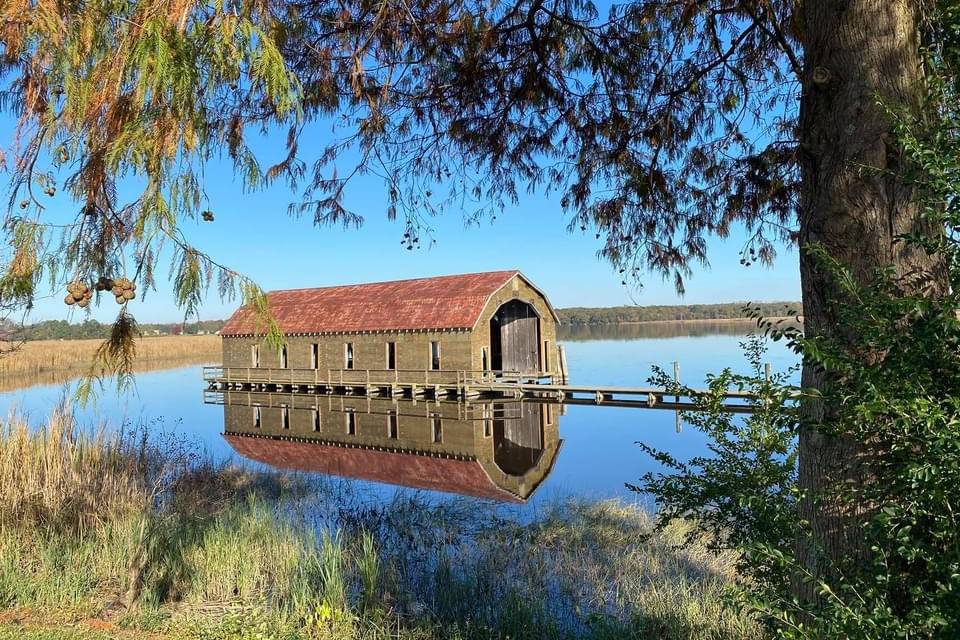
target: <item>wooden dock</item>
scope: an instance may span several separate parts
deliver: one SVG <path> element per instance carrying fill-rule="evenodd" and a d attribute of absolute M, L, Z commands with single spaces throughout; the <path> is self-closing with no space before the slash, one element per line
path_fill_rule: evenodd
<path fill-rule="evenodd" d="M 306 369 L 241 368 L 204 367 L 203 374 L 207 392 L 243 391 L 314 395 L 357 396 L 437 401 L 500 400 L 528 400 L 575 405 L 646 408 L 681 411 L 696 409 L 696 397 L 707 392 L 694 390 L 679 395 L 663 388 L 556 384 L 552 377 L 501 371 Z M 725 408 L 732 412 L 751 412 L 753 395 L 747 392 L 730 390 L 725 395 L 727 401 Z"/>

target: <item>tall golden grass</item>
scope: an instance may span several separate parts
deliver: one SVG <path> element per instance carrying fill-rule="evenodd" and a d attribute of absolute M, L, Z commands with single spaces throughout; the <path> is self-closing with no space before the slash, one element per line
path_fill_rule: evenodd
<path fill-rule="evenodd" d="M 86 373 L 94 362 L 96 351 L 104 341 L 97 339 L 84 340 L 51 340 L 26 342 L 10 353 L 5 353 L 4 345 L 0 343 L 0 381 L 0 391 L 14 389 L 37 384 L 50 384 L 62 382 Z M 221 338 L 215 335 L 198 336 L 171 336 L 143 338 L 137 342 L 137 371 L 148 371 L 182 365 L 220 362 L 221 356 Z"/>
<path fill-rule="evenodd" d="M 131 446 L 131 442 L 102 428 L 89 433 L 78 433 L 71 417 L 62 410 L 55 410 L 43 428 L 33 430 L 19 415 L 11 414 L 0 426 L 0 506 L 0 526 L 39 526 L 77 530 L 85 529 L 104 519 L 143 508 L 146 498 L 143 468 L 137 461 L 142 458 Z"/>

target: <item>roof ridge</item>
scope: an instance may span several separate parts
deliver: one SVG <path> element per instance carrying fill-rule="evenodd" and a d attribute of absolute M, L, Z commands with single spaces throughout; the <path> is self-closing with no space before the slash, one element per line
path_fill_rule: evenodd
<path fill-rule="evenodd" d="M 428 280 L 433 280 L 476 276 L 501 274 L 505 275 L 509 274 L 512 276 L 522 273 L 517 269 L 499 270 L 465 273 L 448 274 L 433 276 L 427 276 L 372 282 L 362 282 L 322 286 L 318 287 L 306 287 L 283 289 L 273 289 L 266 292 L 267 294 L 306 291 L 314 291 L 318 290 L 381 285 Z"/>

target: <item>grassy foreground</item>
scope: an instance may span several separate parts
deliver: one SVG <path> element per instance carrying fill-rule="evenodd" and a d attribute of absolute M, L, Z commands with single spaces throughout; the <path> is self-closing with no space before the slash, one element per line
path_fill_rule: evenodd
<path fill-rule="evenodd" d="M 386 504 L 362 498 L 346 483 L 217 466 L 170 442 L 156 447 L 141 435 L 78 431 L 67 416 L 55 414 L 43 431 L 32 432 L 14 415 L 0 427 L 0 637 L 98 640 L 102 638 L 288 639 L 577 638 L 740 639 L 762 636 L 748 615 L 724 607 L 722 597 L 733 581 L 732 558 L 698 548 L 674 549 L 684 531 L 672 530 L 646 539 L 651 519 L 641 509 L 616 502 L 559 504 L 526 523 L 505 519 L 495 506 L 471 501 L 430 501 L 409 493 Z"/>
<path fill-rule="evenodd" d="M 17 346 L 15 351 L 6 354 L 5 342 L 0 344 L 0 391 L 41 383 L 59 383 L 87 372 L 94 360 L 96 352 L 104 340 L 91 339 L 87 340 L 53 340 L 29 341 Z M 180 365 L 219 362 L 221 358 L 221 338 L 215 335 L 197 336 L 170 336 L 142 338 L 137 343 L 137 371 L 146 371 Z"/>

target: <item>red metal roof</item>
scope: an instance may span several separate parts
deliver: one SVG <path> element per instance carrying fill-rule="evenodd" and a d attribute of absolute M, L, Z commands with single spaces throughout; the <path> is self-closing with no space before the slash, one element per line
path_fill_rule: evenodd
<path fill-rule="evenodd" d="M 303 472 L 313 472 L 420 489 L 445 492 L 500 501 L 523 503 L 523 499 L 494 484 L 479 462 L 380 450 L 342 447 L 312 442 L 302 442 L 227 433 L 224 437 L 234 450 L 243 457 L 283 470 Z"/>
<path fill-rule="evenodd" d="M 488 299 L 519 272 L 513 270 L 330 287 L 273 291 L 267 294 L 269 309 L 285 333 L 357 332 L 395 330 L 466 329 L 474 326 Z M 262 327 L 256 327 L 254 310 L 241 306 L 221 329 L 221 336 L 249 335 L 262 332 Z"/>

